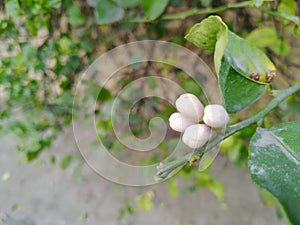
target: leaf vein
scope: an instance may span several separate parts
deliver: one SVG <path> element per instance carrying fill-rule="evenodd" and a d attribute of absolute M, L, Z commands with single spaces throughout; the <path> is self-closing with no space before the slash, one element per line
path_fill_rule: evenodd
<path fill-rule="evenodd" d="M 286 143 L 285 143 L 277 136 L 272 132 L 270 132 L 272 136 L 277 142 L 278 144 L 279 142 L 280 147 L 283 147 L 280 149 L 287 150 L 284 153 L 289 156 L 289 158 L 293 159 L 294 162 L 298 165 L 300 165 L 300 160 L 293 152 Z"/>

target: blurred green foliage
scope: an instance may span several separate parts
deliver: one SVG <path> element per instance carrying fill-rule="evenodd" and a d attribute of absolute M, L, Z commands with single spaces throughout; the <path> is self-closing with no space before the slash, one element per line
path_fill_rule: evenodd
<path fill-rule="evenodd" d="M 48 149 L 64 128 L 70 125 L 72 118 L 72 109 L 74 90 L 81 74 L 98 55 L 123 43 L 146 39 L 160 39 L 170 41 L 191 48 L 183 38 L 187 29 L 203 17 L 213 13 L 221 13 L 229 27 L 243 36 L 252 44 L 262 49 L 276 61 L 284 81 L 290 83 L 296 79 L 286 67 L 299 67 L 299 62 L 293 62 L 288 56 L 298 54 L 292 49 L 295 39 L 300 40 L 300 25 L 296 2 L 292 0 L 283 0 L 278 4 L 274 1 L 246 1 L 232 7 L 227 1 L 201 0 L 127 0 L 90 0 L 86 1 L 56 0 L 5 0 L 0 6 L 0 97 L 0 130 L 1 134 L 14 133 L 18 139 L 18 150 L 25 161 L 31 161 L 37 158 L 44 150 Z M 128 157 L 124 148 L 115 138 L 112 127 L 112 122 L 108 113 L 116 94 L 115 90 L 91 84 L 89 91 L 92 96 L 97 96 L 96 123 L 99 136 L 111 152 L 119 158 Z M 169 180 L 168 189 L 171 196 L 176 197 L 188 191 L 195 191 L 199 188 L 208 188 L 216 197 L 218 201 L 223 202 L 224 192 L 222 185 L 215 179 L 209 175 L 209 170 L 200 173 L 192 166 L 186 166 L 177 177 Z M 133 64 L 130 73 L 125 73 L 117 82 L 119 89 L 137 78 L 148 75 L 167 76 L 179 83 L 188 92 L 194 93 L 206 104 L 202 91 L 193 80 L 177 69 L 166 65 L 153 66 L 141 65 Z M 167 122 L 169 115 L 175 110 L 171 105 L 157 98 L 149 98 L 137 103 L 130 116 L 130 125 L 134 134 L 141 137 L 147 136 L 148 121 L 154 115 L 161 117 Z M 254 131 L 254 126 L 231 137 L 221 145 L 222 152 L 228 155 L 229 159 L 239 166 L 246 166 L 247 154 L 247 143 Z M 299 95 L 294 95 L 283 103 L 274 113 L 270 123 L 281 119 L 286 121 L 299 117 Z M 137 162 L 141 165 L 148 165 L 158 162 L 172 151 L 172 142 L 178 142 L 179 138 L 177 134 L 171 132 L 169 138 L 159 145 L 157 153 L 139 157 Z M 153 207 L 154 194 L 150 191 L 137 197 L 135 202 L 138 208 L 148 211 Z M 67 168 L 79 156 L 67 155 L 58 163 L 62 169 Z M 134 214 L 134 207 L 127 201 L 120 211 L 120 220 L 127 214 Z M 155 81 L 149 80 L 148 87 L 153 88 L 157 87 Z M 188 183 L 185 187 L 177 187 L 181 179 Z M 50 161 L 57 164 L 56 157 L 52 155 Z M 244 114 L 236 116 L 235 121 L 241 120 Z M 211 66 L 211 57 L 204 57 Z M 203 56 L 203 52 L 198 53 Z"/>

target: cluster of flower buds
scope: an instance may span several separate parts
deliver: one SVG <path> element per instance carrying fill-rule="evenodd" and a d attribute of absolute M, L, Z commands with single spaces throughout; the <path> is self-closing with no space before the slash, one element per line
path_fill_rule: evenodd
<path fill-rule="evenodd" d="M 222 105 L 215 104 L 204 106 L 194 94 L 187 93 L 180 96 L 176 101 L 176 107 L 178 112 L 174 113 L 170 116 L 169 121 L 170 127 L 174 130 L 179 132 L 183 132 L 182 141 L 187 145 L 192 148 L 200 148 L 206 144 L 210 139 L 213 135 L 213 129 L 220 129 L 225 128 L 229 120 L 228 114 Z M 203 121 L 205 123 L 200 123 Z"/>

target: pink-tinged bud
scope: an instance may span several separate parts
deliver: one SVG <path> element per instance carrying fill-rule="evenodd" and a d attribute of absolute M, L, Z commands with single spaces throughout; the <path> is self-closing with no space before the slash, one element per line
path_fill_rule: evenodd
<path fill-rule="evenodd" d="M 171 128 L 176 131 L 181 132 L 182 132 L 188 127 L 194 124 L 194 122 L 190 119 L 185 117 L 180 113 L 176 112 L 178 113 L 173 113 L 169 118 L 169 123 Z"/>
<path fill-rule="evenodd" d="M 204 115 L 203 120 L 205 124 L 213 128 L 225 128 L 229 120 L 229 116 L 224 107 L 221 105 L 213 104 L 215 105 L 207 105 L 204 109 Z"/>
<path fill-rule="evenodd" d="M 195 149 L 196 148 L 200 148 L 206 144 L 210 139 L 212 134 L 212 130 L 207 126 L 204 124 L 194 124 L 196 125 L 189 126 L 185 131 L 182 137 L 182 141 L 188 146 L 191 148 Z"/>
<path fill-rule="evenodd" d="M 203 116 L 204 110 L 204 108 L 202 104 L 196 96 L 192 94 L 188 93 L 184 94 L 182 94 L 176 101 L 176 107 L 179 112 L 186 117 L 190 118 L 192 121 L 197 122 L 201 121 Z"/>

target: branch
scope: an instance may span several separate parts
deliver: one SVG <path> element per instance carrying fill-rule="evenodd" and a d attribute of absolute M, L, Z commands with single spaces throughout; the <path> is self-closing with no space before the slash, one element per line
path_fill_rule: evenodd
<path fill-rule="evenodd" d="M 158 171 L 156 175 L 161 179 L 164 179 L 171 176 L 169 175 L 175 170 L 180 167 L 180 168 L 187 164 L 199 159 L 207 152 L 217 145 L 225 139 L 237 132 L 251 125 L 256 123 L 263 118 L 272 110 L 276 107 L 285 99 L 296 92 L 300 91 L 300 82 L 288 88 L 283 90 L 274 91 L 275 98 L 265 107 L 255 115 L 245 120 L 228 127 L 227 128 L 225 134 L 219 135 L 210 142 L 204 147 L 196 150 L 192 153 L 187 154 L 182 158 L 158 167 Z"/>
<path fill-rule="evenodd" d="M 244 8 L 251 7 L 255 7 L 259 10 L 272 16 L 287 20 L 294 23 L 299 26 L 300 22 L 300 18 L 296 16 L 283 13 L 281 13 L 271 10 L 267 8 L 260 7 L 256 7 L 253 1 L 246 1 L 242 2 L 239 2 L 226 5 L 214 8 L 207 8 L 203 9 L 193 8 L 189 10 L 182 12 L 170 14 L 166 14 L 158 18 L 158 20 L 164 20 L 185 19 L 191 16 L 201 15 L 212 14 L 222 12 L 231 9 Z M 146 23 L 153 22 L 153 20 L 149 20 L 144 18 L 134 18 L 136 19 L 131 19 L 126 22 L 132 22 L 136 23 L 138 22 L 142 22 Z"/>
<path fill-rule="evenodd" d="M 191 16 L 207 14 L 211 14 L 220 12 L 225 11 L 229 9 L 239 8 L 250 7 L 254 6 L 253 1 L 247 1 L 243 2 L 239 2 L 226 5 L 214 8 L 207 8 L 203 9 L 193 8 L 189 10 L 182 12 L 170 14 L 166 14 L 156 19 L 159 20 L 167 20 L 180 19 L 184 19 Z M 140 23 L 142 22 L 146 23 L 153 22 L 153 20 L 151 20 L 144 18 L 133 18 L 135 19 L 130 19 L 126 22 Z"/>
<path fill-rule="evenodd" d="M 300 18 L 297 16 L 284 13 L 277 12 L 266 8 L 257 8 L 261 11 L 269 15 L 280 18 L 281 19 L 289 21 L 295 23 L 296 25 L 300 25 Z"/>
<path fill-rule="evenodd" d="M 227 5 L 214 8 L 198 9 L 197 8 L 191 9 L 187 11 L 178 13 L 171 14 L 167 14 L 161 17 L 161 19 L 165 20 L 180 19 L 184 19 L 191 16 L 207 14 L 211 14 L 221 12 L 229 9 L 242 8 L 246 7 L 250 7 L 254 6 L 253 1 L 246 1 L 244 2 L 240 2 L 229 4 Z"/>

